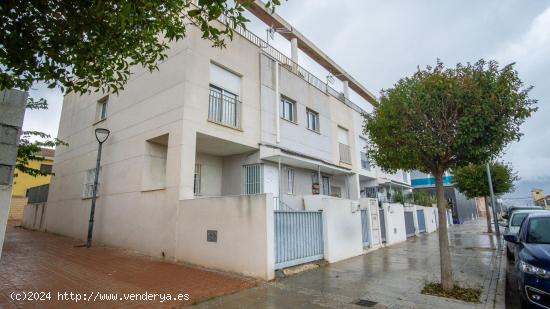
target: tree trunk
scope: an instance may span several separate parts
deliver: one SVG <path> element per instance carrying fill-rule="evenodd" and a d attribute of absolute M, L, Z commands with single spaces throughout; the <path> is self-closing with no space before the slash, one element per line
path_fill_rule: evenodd
<path fill-rule="evenodd" d="M 486 195 L 484 198 L 485 198 L 486 213 L 487 227 L 487 233 L 492 233 L 491 216 L 491 208 L 489 205 L 489 199 Z"/>
<path fill-rule="evenodd" d="M 434 174 L 436 182 L 436 195 L 438 211 L 439 229 L 438 233 L 439 237 L 440 261 L 441 281 L 442 289 L 448 292 L 453 290 L 454 286 L 452 273 L 452 269 L 447 224 L 447 211 L 446 207 L 447 203 L 444 195 L 443 178 L 443 171 Z"/>

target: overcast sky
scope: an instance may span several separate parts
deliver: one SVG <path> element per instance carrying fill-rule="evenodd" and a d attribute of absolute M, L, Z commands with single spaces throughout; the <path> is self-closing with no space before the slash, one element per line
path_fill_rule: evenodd
<path fill-rule="evenodd" d="M 391 87 L 399 78 L 412 74 L 418 66 L 433 65 L 438 58 L 451 67 L 458 62 L 473 62 L 481 58 L 498 60 L 501 64 L 516 62 L 516 67 L 526 84 L 536 86 L 530 95 L 539 101 L 539 111 L 521 127 L 525 135 L 520 142 L 511 145 L 502 159 L 512 163 L 522 180 L 517 185 L 517 191 L 508 196 L 527 197 L 532 187 L 540 187 L 550 193 L 550 109 L 547 103 L 550 97 L 550 0 L 521 1 L 517 0 L 472 0 L 464 1 L 446 0 L 393 1 L 365 0 L 289 0 L 277 9 L 278 13 L 319 47 L 372 92 L 377 95 L 381 89 Z M 38 86 L 30 95 L 48 99 L 50 106 L 49 111 L 31 111 L 26 114 L 24 127 L 28 130 L 41 130 L 56 136 L 62 100 L 61 93 Z M 322 78 L 327 74 L 301 55 L 300 63 Z M 288 55 L 290 50 L 288 42 L 278 38 L 272 43 Z M 265 26 L 255 22 L 248 27 L 265 39 Z"/>

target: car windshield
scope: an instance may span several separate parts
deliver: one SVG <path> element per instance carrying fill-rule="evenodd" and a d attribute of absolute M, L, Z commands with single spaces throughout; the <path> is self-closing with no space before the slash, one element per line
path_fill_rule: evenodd
<path fill-rule="evenodd" d="M 523 219 L 529 214 L 527 213 L 517 213 L 519 214 L 514 214 L 514 215 L 511 222 L 511 226 L 520 226 L 523 221 Z"/>
<path fill-rule="evenodd" d="M 550 217 L 542 217 L 540 218 L 532 218 L 529 223 L 529 227 L 528 231 L 527 240 L 528 243 L 550 244 Z"/>

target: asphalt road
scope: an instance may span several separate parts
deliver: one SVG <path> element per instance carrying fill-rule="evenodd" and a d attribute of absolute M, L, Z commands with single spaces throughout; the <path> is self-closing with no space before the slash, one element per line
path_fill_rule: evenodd
<path fill-rule="evenodd" d="M 521 307 L 520 296 L 517 283 L 517 280 L 514 267 L 515 267 L 514 260 L 507 260 L 506 283 L 506 309 L 520 309 Z"/>

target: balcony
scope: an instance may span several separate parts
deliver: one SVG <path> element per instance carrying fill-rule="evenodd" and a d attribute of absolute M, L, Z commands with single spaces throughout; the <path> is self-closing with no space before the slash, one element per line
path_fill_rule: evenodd
<path fill-rule="evenodd" d="M 339 148 L 340 162 L 348 164 L 351 164 L 351 155 L 350 146 L 342 143 L 339 143 Z"/>
<path fill-rule="evenodd" d="M 236 96 L 227 95 L 221 92 L 216 89 L 210 89 L 209 98 L 208 120 L 217 123 L 238 129 L 240 129 L 241 125 L 240 120 L 240 113 L 241 103 Z"/>

